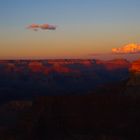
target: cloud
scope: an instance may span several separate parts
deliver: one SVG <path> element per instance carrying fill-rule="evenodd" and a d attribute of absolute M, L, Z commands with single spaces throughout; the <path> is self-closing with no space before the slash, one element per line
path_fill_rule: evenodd
<path fill-rule="evenodd" d="M 33 29 L 34 31 L 38 31 L 38 29 L 47 30 L 55 30 L 56 28 L 56 26 L 55 25 L 43 24 L 39 25 L 41 24 L 32 24 L 28 26 L 27 29 Z"/>
<path fill-rule="evenodd" d="M 112 48 L 112 53 L 119 54 L 129 54 L 140 53 L 140 45 L 139 44 L 131 43 L 133 44 L 129 44 L 119 48 Z"/>
<path fill-rule="evenodd" d="M 56 26 L 47 24 L 42 24 L 44 25 L 40 25 L 40 28 L 46 30 L 44 29 L 55 30 L 56 28 Z"/>

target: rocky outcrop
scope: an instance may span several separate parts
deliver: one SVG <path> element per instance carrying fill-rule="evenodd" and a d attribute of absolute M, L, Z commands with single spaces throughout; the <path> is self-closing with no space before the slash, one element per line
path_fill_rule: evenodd
<path fill-rule="evenodd" d="M 115 60 L 103 61 L 97 60 L 96 63 L 97 64 L 103 65 L 105 69 L 111 71 L 119 69 L 128 69 L 130 66 L 130 62 L 125 59 L 113 59 Z"/>
<path fill-rule="evenodd" d="M 136 98 L 140 97 L 140 60 L 139 60 L 132 62 L 130 69 L 130 77 L 126 85 L 125 90 L 126 91 L 124 91 L 126 95 L 131 95 L 131 96 Z"/>
<path fill-rule="evenodd" d="M 138 60 L 133 62 L 131 66 L 130 71 L 133 73 L 140 73 L 140 59 Z"/>
<path fill-rule="evenodd" d="M 28 66 L 31 71 L 32 72 L 36 73 L 37 72 L 42 72 L 43 70 L 43 66 L 41 62 L 30 62 L 28 65 Z"/>

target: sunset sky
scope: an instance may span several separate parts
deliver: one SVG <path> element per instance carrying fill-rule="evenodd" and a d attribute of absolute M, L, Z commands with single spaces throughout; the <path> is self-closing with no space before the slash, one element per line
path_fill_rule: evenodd
<path fill-rule="evenodd" d="M 95 58 L 100 54 L 106 56 L 110 53 L 112 48 L 122 47 L 124 45 L 131 43 L 140 43 L 140 0 L 0 0 L 0 59 L 39 58 L 92 58 L 96 53 Z M 37 31 L 29 30 L 25 28 L 31 24 L 44 24 L 46 23 L 58 26 L 56 30 L 39 30 Z M 134 57 L 133 53 L 130 57 Z M 140 54 L 136 54 L 137 56 Z M 117 55 L 113 55 L 116 57 Z"/>

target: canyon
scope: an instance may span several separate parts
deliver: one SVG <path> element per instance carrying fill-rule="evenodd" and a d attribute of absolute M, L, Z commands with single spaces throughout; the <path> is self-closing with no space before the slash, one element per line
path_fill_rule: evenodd
<path fill-rule="evenodd" d="M 55 140 L 59 139 L 66 140 L 64 139 L 73 140 L 89 140 L 93 139 L 98 140 L 123 140 L 140 139 L 139 131 L 140 133 L 140 110 L 139 112 L 140 104 L 140 95 L 139 97 L 140 89 L 140 60 L 135 61 L 131 63 L 123 59 L 118 59 L 116 60 L 107 61 L 93 60 L 77 60 L 71 61 L 66 60 L 62 62 L 57 60 L 52 60 L 48 63 L 38 61 L 30 62 L 25 61 L 24 65 L 26 64 L 27 75 L 34 80 L 43 80 L 37 77 L 40 72 L 44 72 L 46 68 L 49 69 L 47 76 L 52 74 L 52 82 L 56 82 L 56 79 L 58 79 L 63 75 L 70 76 L 70 80 L 74 78 L 76 81 L 78 77 L 86 77 L 83 81 L 79 78 L 77 82 L 80 86 L 81 88 L 80 90 L 76 90 L 76 92 L 71 92 L 72 94 L 67 93 L 68 88 L 61 90 L 65 93 L 62 94 L 44 95 L 44 93 L 39 96 L 38 94 L 32 98 L 29 99 L 25 98 L 21 102 L 18 98 L 18 101 L 11 101 L 2 105 L 1 106 L 0 111 L 4 113 L 5 108 L 9 109 L 9 113 L 12 109 L 15 113 L 16 121 L 14 125 L 13 124 L 8 128 L 1 128 L 0 138 L 8 140 L 20 140 L 24 139 L 35 140 L 44 140 L 48 139 Z M 84 83 L 90 84 L 91 80 L 94 84 L 89 86 L 89 87 L 94 85 L 94 88 L 90 88 L 90 90 L 83 88 L 81 86 L 88 86 Z M 96 79 L 103 81 L 95 84 Z M 12 68 L 12 75 L 16 69 L 14 65 L 14 69 Z M 94 76 L 92 80 L 88 77 Z M 25 66 L 20 73 L 24 70 L 25 73 Z M 9 73 L 8 70 L 8 74 L 11 73 L 11 68 Z M 42 76 L 46 75 L 46 72 Z M 81 91 L 85 89 L 83 93 Z M 5 72 L 7 75 L 7 71 Z M 60 94 L 60 90 L 56 90 L 59 91 Z"/>

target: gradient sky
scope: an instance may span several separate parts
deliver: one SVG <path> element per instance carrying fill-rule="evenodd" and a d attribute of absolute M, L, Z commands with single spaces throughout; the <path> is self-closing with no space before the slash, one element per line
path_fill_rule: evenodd
<path fill-rule="evenodd" d="M 87 58 L 92 57 L 91 54 L 102 53 L 109 53 L 111 50 L 111 48 L 118 47 L 130 43 L 139 43 L 140 31 L 140 0 L 0 0 L 0 59 L 33 58 Z M 53 31 L 48 31 L 41 30 L 36 32 L 31 30 L 27 30 L 26 27 L 33 23 L 40 24 L 47 23 L 57 25 L 57 30 Z"/>

